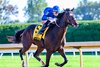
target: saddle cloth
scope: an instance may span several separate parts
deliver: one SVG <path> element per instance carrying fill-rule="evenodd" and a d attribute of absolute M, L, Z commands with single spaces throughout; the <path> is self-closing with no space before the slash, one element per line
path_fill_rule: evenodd
<path fill-rule="evenodd" d="M 33 36 L 33 40 L 36 36 L 38 37 L 39 39 L 40 40 L 45 38 L 46 33 L 48 29 L 48 27 L 46 28 L 42 36 L 40 37 L 37 36 L 38 34 L 39 30 L 40 31 L 42 27 L 42 25 L 37 25 L 34 30 Z"/>

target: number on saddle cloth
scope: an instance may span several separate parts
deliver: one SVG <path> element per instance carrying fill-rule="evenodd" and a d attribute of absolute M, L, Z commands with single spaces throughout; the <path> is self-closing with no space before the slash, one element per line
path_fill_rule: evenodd
<path fill-rule="evenodd" d="M 41 30 L 42 26 L 43 25 L 37 25 L 34 30 L 33 37 L 33 39 L 36 35 L 37 37 L 38 32 Z M 43 40 L 48 29 L 48 27 L 47 27 L 44 32 L 41 38 L 43 38 Z"/>

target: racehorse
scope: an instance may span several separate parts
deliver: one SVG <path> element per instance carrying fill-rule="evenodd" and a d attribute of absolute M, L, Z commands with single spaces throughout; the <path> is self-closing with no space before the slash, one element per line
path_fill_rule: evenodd
<path fill-rule="evenodd" d="M 45 36 L 45 38 L 40 41 L 34 40 L 33 37 L 33 32 L 35 28 L 37 25 L 33 25 L 35 24 L 28 26 L 25 30 L 21 30 L 16 33 L 17 38 L 15 37 L 16 39 L 14 40 L 19 41 L 19 39 L 20 39 L 23 45 L 23 48 L 19 50 L 21 61 L 22 59 L 23 67 L 24 67 L 24 63 L 23 54 L 31 47 L 32 43 L 35 45 L 37 45 L 37 49 L 35 53 L 34 52 L 34 57 L 40 62 L 42 63 L 43 67 L 47 67 L 49 66 L 49 62 L 52 54 L 57 51 L 58 51 L 63 58 L 64 60 L 64 62 L 60 64 L 61 63 L 56 63 L 54 64 L 61 67 L 64 66 L 67 62 L 68 60 L 64 52 L 65 38 L 66 30 L 68 27 L 68 25 L 70 25 L 74 27 L 77 27 L 78 24 L 75 18 L 73 13 L 73 9 L 69 10 L 71 9 L 66 9 L 61 13 L 59 13 L 58 17 L 57 15 L 57 19 L 55 23 L 56 24 L 51 24 L 51 26 L 49 26 L 49 28 Z M 39 56 L 39 55 L 45 48 L 47 52 L 46 55 L 46 63 L 44 63 L 40 57 Z M 23 32 L 19 34 L 21 34 L 21 36 L 17 36 L 17 34 L 20 32 Z M 43 45 L 46 47 L 41 46 Z"/>

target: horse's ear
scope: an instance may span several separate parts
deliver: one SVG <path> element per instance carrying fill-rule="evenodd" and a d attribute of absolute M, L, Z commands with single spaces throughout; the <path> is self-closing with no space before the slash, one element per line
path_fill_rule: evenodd
<path fill-rule="evenodd" d="M 75 9 L 73 8 L 70 10 L 73 11 Z"/>

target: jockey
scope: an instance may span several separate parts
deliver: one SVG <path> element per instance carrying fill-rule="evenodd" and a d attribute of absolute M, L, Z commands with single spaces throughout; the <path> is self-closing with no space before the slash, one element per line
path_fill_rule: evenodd
<path fill-rule="evenodd" d="M 58 16 L 59 12 L 60 11 L 59 6 L 54 6 L 53 8 L 49 7 L 45 8 L 44 11 L 44 15 L 42 17 L 42 23 L 43 25 L 37 36 L 37 37 L 41 37 L 45 29 L 48 25 L 49 23 L 53 23 L 56 22 L 56 17 Z"/>

